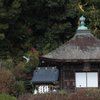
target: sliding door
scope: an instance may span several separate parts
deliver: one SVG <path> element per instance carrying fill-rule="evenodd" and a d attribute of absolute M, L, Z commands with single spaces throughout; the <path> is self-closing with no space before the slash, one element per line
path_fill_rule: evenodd
<path fill-rule="evenodd" d="M 96 72 L 88 72 L 87 75 L 87 87 L 98 87 L 98 73 Z"/>
<path fill-rule="evenodd" d="M 91 87 L 98 87 L 98 73 L 96 72 L 76 72 L 75 75 L 75 79 L 76 87 L 84 87 L 82 88 Z"/>
<path fill-rule="evenodd" d="M 76 87 L 86 87 L 86 73 L 76 73 L 75 75 L 76 83 Z"/>

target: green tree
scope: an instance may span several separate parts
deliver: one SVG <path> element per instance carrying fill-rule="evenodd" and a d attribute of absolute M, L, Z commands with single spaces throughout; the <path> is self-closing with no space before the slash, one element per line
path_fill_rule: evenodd
<path fill-rule="evenodd" d="M 25 19 L 23 19 L 24 15 L 23 14 L 24 11 L 23 4 L 27 2 L 28 1 L 22 0 L 0 0 L 1 7 L 0 12 L 0 39 L 1 37 L 0 44 L 0 50 L 1 54 L 0 57 L 3 58 L 8 58 L 10 55 L 14 61 L 17 62 L 21 59 L 20 57 L 24 54 L 23 53 L 28 51 L 32 46 L 30 40 L 31 40 L 30 38 L 30 34 L 32 33 L 27 33 L 28 27 L 27 23 Z M 19 60 L 18 59 L 19 57 Z"/>
<path fill-rule="evenodd" d="M 79 2 L 80 14 L 85 16 L 86 18 L 86 23 L 88 27 L 91 31 L 91 33 L 95 36 L 100 39 L 100 23 L 99 25 L 100 19 L 99 15 L 100 13 L 99 7 L 100 5 L 100 1 L 98 0 L 87 0 L 89 1 L 85 0 L 84 1 L 82 0 L 81 0 L 80 4 Z"/>
<path fill-rule="evenodd" d="M 9 52 L 9 49 L 11 45 L 9 37 L 11 33 L 9 33 L 9 31 L 11 28 L 11 26 L 15 24 L 17 19 L 18 19 L 18 17 L 21 11 L 21 7 L 20 9 L 21 3 L 18 1 L 20 0 L 0 0 L 0 38 L 3 40 L 0 40 L 0 50 L 1 54 L 4 54 L 5 57 L 4 58 L 6 57 L 6 59 Z M 2 59 L 2 57 L 3 55 L 0 55 Z"/>
<path fill-rule="evenodd" d="M 79 8 L 77 7 L 79 0 L 76 1 L 72 0 L 37 0 L 33 2 L 33 0 L 31 0 L 27 2 L 27 3 L 26 9 L 27 7 L 26 14 L 25 18 L 27 18 L 27 23 L 29 23 L 29 26 L 32 30 L 33 44 L 33 46 L 37 48 L 42 53 L 48 52 L 54 49 L 71 38 L 75 33 L 77 25 L 77 22 L 75 23 L 76 20 L 78 15 L 77 13 L 79 10 Z"/>

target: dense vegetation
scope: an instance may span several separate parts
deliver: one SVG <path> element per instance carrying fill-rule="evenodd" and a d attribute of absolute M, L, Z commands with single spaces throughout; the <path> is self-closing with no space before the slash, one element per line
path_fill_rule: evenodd
<path fill-rule="evenodd" d="M 82 15 L 86 17 L 86 24 L 89 29 L 91 29 L 91 33 L 95 36 L 100 39 L 100 15 L 99 17 L 100 11 L 99 7 L 100 5 L 100 1 L 98 0 L 0 0 L 0 68 L 1 66 L 0 73 L 0 80 L 1 78 L 0 84 L 4 84 L 5 85 L 0 85 L 1 91 L 0 89 L 0 93 L 5 92 L 5 91 L 11 95 L 18 95 L 19 93 L 26 92 L 32 92 L 32 86 L 28 79 L 28 76 L 32 75 L 34 68 L 39 65 L 38 55 L 41 55 L 49 52 L 60 46 L 62 44 L 68 41 L 76 32 L 77 27 L 81 24 L 80 23 L 79 19 Z M 25 59 L 21 57 L 23 56 L 23 55 L 27 57 L 29 55 L 32 54 L 29 63 L 26 63 Z M 10 88 L 11 85 L 14 88 Z"/>
<path fill-rule="evenodd" d="M 8 94 L 4 93 L 0 94 L 0 100 L 41 100 L 39 99 L 44 100 L 100 100 L 100 91 L 99 90 L 95 90 L 89 89 L 88 90 L 78 91 L 74 93 L 68 94 L 63 90 L 62 90 L 58 92 L 52 92 L 44 94 L 40 94 L 34 95 L 30 93 L 22 94 L 18 96 L 14 97 L 15 96 L 11 96 Z"/>
<path fill-rule="evenodd" d="M 62 90 L 62 91 L 55 93 L 54 92 L 52 93 L 53 92 L 46 94 L 40 94 L 36 95 L 28 94 L 24 94 L 18 97 L 18 100 L 23 100 L 21 99 L 26 100 L 41 100 L 39 99 L 44 100 L 100 100 L 100 91 L 96 90 L 88 89 L 90 90 L 78 91 L 76 93 L 68 94 Z"/>
<path fill-rule="evenodd" d="M 86 23 L 89 29 L 91 29 L 92 33 L 99 38 L 99 33 L 100 23 L 99 25 L 100 15 L 99 17 L 100 9 L 99 11 L 100 1 L 98 0 L 50 0 L 0 0 L 0 54 L 1 52 L 0 57 L 4 59 L 9 59 L 10 57 L 13 61 L 17 62 L 23 59 L 22 58 L 21 56 L 26 54 L 27 52 L 31 50 L 32 47 L 36 48 L 36 50 L 38 50 L 40 55 L 48 52 L 56 48 L 63 43 L 64 43 L 70 39 L 76 32 L 76 30 L 79 24 L 79 17 L 82 15 L 86 17 Z"/>

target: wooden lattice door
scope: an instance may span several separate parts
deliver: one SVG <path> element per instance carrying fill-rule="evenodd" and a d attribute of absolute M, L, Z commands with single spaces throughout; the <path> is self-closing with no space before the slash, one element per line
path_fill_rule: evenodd
<path fill-rule="evenodd" d="M 75 91 L 75 75 L 74 71 L 63 71 L 63 87 L 66 91 L 67 89 L 67 92 L 71 92 Z"/>

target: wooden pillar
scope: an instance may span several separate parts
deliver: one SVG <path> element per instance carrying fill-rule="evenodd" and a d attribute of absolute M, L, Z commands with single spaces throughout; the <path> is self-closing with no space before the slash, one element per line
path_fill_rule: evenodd
<path fill-rule="evenodd" d="M 62 87 L 63 81 L 63 66 L 61 66 L 60 69 L 60 89 L 63 89 L 63 85 Z"/>
<path fill-rule="evenodd" d="M 99 69 L 98 71 L 98 90 L 99 88 Z"/>
<path fill-rule="evenodd" d="M 42 62 L 42 60 L 39 60 L 39 66 L 41 66 Z"/>

